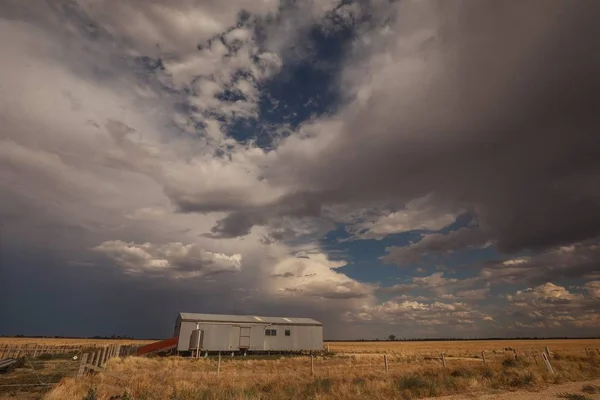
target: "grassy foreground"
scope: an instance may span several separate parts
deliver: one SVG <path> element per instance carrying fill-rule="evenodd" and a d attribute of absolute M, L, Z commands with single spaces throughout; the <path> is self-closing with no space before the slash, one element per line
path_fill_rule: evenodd
<path fill-rule="evenodd" d="M 437 360 L 419 360 L 403 357 L 389 357 L 389 372 L 385 372 L 382 364 L 368 357 L 333 357 L 315 358 L 314 376 L 310 372 L 310 357 L 263 359 L 222 358 L 220 377 L 216 375 L 216 359 L 191 360 L 175 357 L 150 359 L 133 357 L 111 360 L 105 372 L 78 380 L 67 378 L 44 397 L 49 400 L 96 400 L 119 399 L 137 400 L 248 399 L 386 399 L 392 398 L 407 399 L 470 392 L 483 392 L 493 390 L 540 389 L 550 384 L 600 378 L 600 356 L 558 355 L 552 361 L 556 374 L 550 375 L 541 362 L 538 366 L 523 356 L 517 361 L 508 356 L 486 364 L 455 360 L 444 369 Z"/>

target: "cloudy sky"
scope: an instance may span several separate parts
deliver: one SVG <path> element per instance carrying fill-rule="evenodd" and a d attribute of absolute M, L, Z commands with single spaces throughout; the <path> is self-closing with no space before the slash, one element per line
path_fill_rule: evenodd
<path fill-rule="evenodd" d="M 0 334 L 170 336 L 179 311 L 315 317 L 324 322 L 326 338 L 448 337 L 600 335 L 600 52 L 598 48 L 600 4 L 597 0 L 529 0 L 525 1 L 331 0 L 2 0 L 0 7 L 0 217 L 2 228 L 0 276 Z"/>

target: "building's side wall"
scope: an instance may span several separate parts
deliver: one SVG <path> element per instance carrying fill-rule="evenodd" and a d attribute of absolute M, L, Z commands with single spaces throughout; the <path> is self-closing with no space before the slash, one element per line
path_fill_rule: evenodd
<path fill-rule="evenodd" d="M 204 337 L 202 346 L 203 350 L 214 351 L 235 351 L 239 350 L 240 327 L 239 326 L 220 324 L 215 324 L 201 323 L 200 327 L 204 332 Z"/>
<path fill-rule="evenodd" d="M 210 351 L 238 351 L 239 347 L 240 326 L 251 326 L 249 351 L 278 351 L 323 350 L 323 344 L 322 326 L 271 325 L 273 326 L 237 324 L 222 324 L 200 323 L 200 329 L 204 330 L 202 349 Z M 178 351 L 188 351 L 192 331 L 196 328 L 196 322 L 184 321 L 180 323 Z M 276 336 L 266 336 L 265 329 L 274 329 L 278 332 Z M 285 336 L 285 330 L 290 330 L 290 336 Z"/>
<path fill-rule="evenodd" d="M 305 350 L 323 350 L 322 330 L 322 326 L 299 326 L 273 325 L 268 327 L 253 327 L 251 335 L 251 345 L 250 350 L 294 351 Z M 266 336 L 265 329 L 275 329 L 277 332 L 276 336 Z M 285 330 L 290 330 L 290 336 L 285 336 Z"/>
<path fill-rule="evenodd" d="M 174 333 L 173 337 L 178 337 L 180 333 L 181 327 L 181 318 L 179 315 L 176 320 L 175 325 Z"/>
<path fill-rule="evenodd" d="M 178 342 L 177 351 L 185 351 L 189 350 L 189 346 L 191 334 L 194 329 L 196 329 L 196 323 L 189 321 L 182 321 L 180 325 L 178 338 Z"/>

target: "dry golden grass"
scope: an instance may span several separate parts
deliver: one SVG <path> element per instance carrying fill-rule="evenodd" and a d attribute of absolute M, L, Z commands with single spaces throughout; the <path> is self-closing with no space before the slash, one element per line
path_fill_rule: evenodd
<path fill-rule="evenodd" d="M 591 379 L 600 377 L 600 355 L 587 356 L 584 349 L 599 347 L 599 341 L 542 341 L 536 344 L 529 341 L 428 342 L 330 343 L 331 351 L 360 354 L 314 357 L 314 375 L 311 375 L 310 357 L 234 357 L 222 357 L 220 376 L 217 376 L 217 357 L 194 360 L 178 357 L 154 358 L 133 357 L 110 360 L 105 372 L 78 380 L 68 378 L 46 395 L 45 399 L 78 400 L 86 398 L 101 400 L 116 398 L 135 400 L 250 399 L 383 399 L 395 398 L 406 399 L 460 393 L 480 393 L 492 390 L 539 389 L 550 384 Z M 552 362 L 556 375 L 548 374 L 539 356 L 538 365 L 524 353 L 530 347 L 540 352 L 547 344 L 555 354 Z M 469 360 L 465 357 L 482 350 L 493 355 L 486 366 L 479 360 Z M 461 358 L 449 358 L 447 368 L 442 367 L 441 360 L 427 357 L 442 351 Z M 520 343 L 522 350 L 518 361 L 505 347 L 519 348 Z M 389 372 L 385 372 L 383 356 L 382 352 L 388 352 Z"/>
<path fill-rule="evenodd" d="M 39 338 L 17 337 L 0 337 L 0 345 L 29 345 L 27 344 L 36 345 L 34 344 L 51 347 L 54 346 L 87 346 L 91 347 L 96 346 L 101 346 L 114 344 L 127 345 L 142 345 L 154 342 L 156 340 L 140 340 L 118 339 L 81 339 L 59 338 Z"/>
<path fill-rule="evenodd" d="M 443 351 L 448 356 L 466 357 L 475 355 L 480 356 L 482 351 L 493 354 L 503 354 L 506 348 L 515 348 L 520 352 L 533 351 L 539 354 L 544 351 L 544 347 L 548 346 L 550 350 L 565 354 L 573 354 L 586 355 L 585 349 L 600 349 L 600 339 L 552 339 L 548 340 L 495 340 L 473 341 L 439 341 L 405 342 L 398 341 L 392 342 L 385 341 L 377 342 L 328 342 L 331 352 L 356 354 L 363 353 L 380 353 L 414 355 L 438 355 Z"/>

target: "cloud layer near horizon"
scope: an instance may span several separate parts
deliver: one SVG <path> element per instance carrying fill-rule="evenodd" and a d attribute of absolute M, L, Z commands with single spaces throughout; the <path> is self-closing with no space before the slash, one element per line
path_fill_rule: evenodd
<path fill-rule="evenodd" d="M 6 56 L 0 64 L 0 220 L 3 225 L 2 289 L 11 294 L 31 280 L 83 285 L 93 298 L 91 310 L 100 310 L 108 303 L 94 288 L 115 292 L 115 302 L 143 303 L 161 293 L 156 320 L 180 311 L 198 311 L 309 315 L 325 320 L 329 337 L 346 337 L 350 324 L 355 328 L 351 337 L 397 336 L 496 335 L 551 334 L 597 334 L 600 327 L 597 298 L 600 258 L 600 143 L 599 127 L 600 57 L 592 38 L 600 35 L 596 22 L 600 7 L 595 1 L 452 2 L 403 0 L 398 2 L 156 1 L 121 2 L 73 0 L 39 2 L 34 6 L 11 0 L 0 5 L 0 49 Z M 362 278 L 352 275 L 353 259 L 329 251 L 327 234 L 341 229 L 347 236 L 338 240 L 349 252 L 371 242 L 382 246 L 366 269 L 389 263 L 403 272 L 391 279 Z M 170 321 L 146 325 L 147 315 L 131 304 L 136 313 L 127 325 L 108 325 L 129 332 L 169 332 Z M 5 329 L 62 332 L 60 326 L 36 326 L 21 322 L 15 311 L 0 310 L 11 324 Z M 43 289 L 56 315 L 70 296 L 62 289 Z M 92 332 L 92 323 L 67 329 L 74 332 Z M 318 86 L 301 106 L 294 101 Z M 409 232 L 417 233 L 411 243 L 399 239 Z M 33 312 L 34 304 L 25 303 L 22 312 Z"/>

